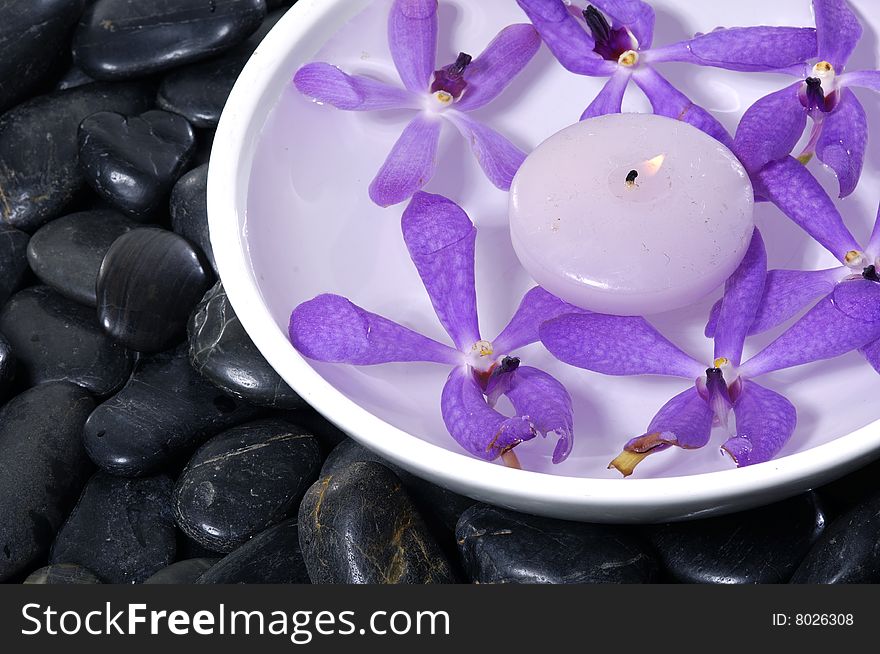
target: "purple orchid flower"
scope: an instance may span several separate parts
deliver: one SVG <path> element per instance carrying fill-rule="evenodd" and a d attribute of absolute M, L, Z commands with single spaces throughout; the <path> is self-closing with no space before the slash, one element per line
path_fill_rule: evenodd
<path fill-rule="evenodd" d="M 527 24 L 512 25 L 501 31 L 477 59 L 463 52 L 451 65 L 437 69 L 436 62 L 438 23 L 438 0 L 395 0 L 390 12 L 388 33 L 392 58 L 405 88 L 396 87 L 366 76 L 350 75 L 327 63 L 309 63 L 296 72 L 294 83 L 300 92 L 319 101 L 347 111 L 410 109 L 418 112 L 401 135 L 369 189 L 371 199 L 380 206 L 390 206 L 405 201 L 429 182 L 435 172 L 435 162 L 443 120 L 448 121 L 466 138 L 486 175 L 498 188 L 507 191 L 526 155 L 503 136 L 466 114 L 486 105 L 497 97 L 533 58 L 540 48 L 540 38 L 532 26 Z"/>
<path fill-rule="evenodd" d="M 442 393 L 441 408 L 445 424 L 455 440 L 471 454 L 489 461 L 501 456 L 513 466 L 512 448 L 541 434 L 555 433 L 558 437 L 552 461 L 559 463 L 570 454 L 573 443 L 572 399 L 560 382 L 538 369 L 525 366 L 511 353 L 538 340 L 538 326 L 546 319 L 581 311 L 537 287 L 527 293 L 510 323 L 493 342 L 480 337 L 476 304 L 474 261 L 476 229 L 463 210 L 445 197 L 417 192 L 402 217 L 403 236 L 412 259 L 428 293 L 439 320 L 455 345 L 453 349 L 378 315 L 370 313 L 337 295 L 321 295 L 298 306 L 291 314 L 289 333 L 291 342 L 302 355 L 319 361 L 360 365 L 415 361 L 434 362 L 453 366 Z M 516 415 L 508 418 L 492 408 L 502 394 L 512 402 Z"/>
<path fill-rule="evenodd" d="M 559 62 L 571 72 L 582 75 L 611 78 L 582 116 L 581 120 L 604 114 L 620 112 L 625 91 L 631 79 L 646 94 L 655 113 L 688 122 L 728 145 L 733 141 L 724 127 L 707 111 L 692 102 L 652 67 L 655 63 L 678 61 L 739 71 L 776 71 L 804 65 L 817 52 L 816 33 L 813 28 L 755 27 L 720 29 L 679 43 L 652 49 L 655 16 L 652 7 L 639 0 L 593 0 L 586 7 L 567 0 L 517 0 Z"/>
<path fill-rule="evenodd" d="M 834 171 L 838 178 L 840 197 L 846 197 L 855 190 L 862 172 L 867 142 L 867 122 L 865 110 L 849 87 L 856 86 L 880 91 L 880 71 L 843 72 L 862 35 L 862 27 L 845 0 L 813 0 L 818 38 L 818 61 L 807 73 L 805 79 L 757 101 L 744 115 L 735 137 L 735 151 L 753 176 L 757 176 L 764 187 L 775 187 L 788 182 L 796 163 L 789 157 L 804 133 L 809 116 L 812 122 L 809 141 L 797 159 L 804 165 L 815 156 Z"/>
<path fill-rule="evenodd" d="M 823 297 L 831 298 L 838 307 L 846 311 L 851 317 L 870 322 L 880 319 L 880 305 L 873 302 L 861 305 L 854 303 L 850 285 L 854 282 L 861 284 L 865 281 L 880 285 L 880 212 L 879 210 L 872 233 L 866 248 L 848 251 L 842 265 L 827 269 L 814 271 L 786 270 L 772 270 L 768 273 L 761 302 L 749 331 L 750 335 L 764 332 L 786 322 L 810 304 Z M 876 371 L 880 374 L 880 340 L 861 346 L 860 351 Z M 716 332 L 721 306 L 721 301 L 713 307 L 706 329 L 706 337 L 712 337 Z"/>
<path fill-rule="evenodd" d="M 877 340 L 880 335 L 880 314 L 872 322 L 851 314 L 850 306 L 880 306 L 880 284 L 863 280 L 839 286 L 845 291 L 824 299 L 780 337 L 745 363 L 741 363 L 744 341 L 760 305 L 766 278 L 766 252 L 758 230 L 741 266 L 727 282 L 714 336 L 714 361 L 707 369 L 664 337 L 643 318 L 610 316 L 601 314 L 567 315 L 545 322 L 540 329 L 541 340 L 554 356 L 569 364 L 608 375 L 664 375 L 696 380 L 695 386 L 672 398 L 655 416 L 644 435 L 629 441 L 611 465 L 627 477 L 646 456 L 675 446 L 687 449 L 701 448 L 708 443 L 713 425 L 724 427 L 729 434 L 721 449 L 741 467 L 767 461 L 776 455 L 791 436 L 798 420 L 794 406 L 784 397 L 752 380 L 770 372 L 838 356 Z M 735 416 L 735 427 L 730 426 L 729 415 L 732 410 Z"/>

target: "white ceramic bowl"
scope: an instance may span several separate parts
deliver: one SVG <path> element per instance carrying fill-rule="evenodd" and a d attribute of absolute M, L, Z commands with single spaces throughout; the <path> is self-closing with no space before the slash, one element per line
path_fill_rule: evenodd
<path fill-rule="evenodd" d="M 654 412 L 685 385 L 674 380 L 602 377 L 563 366 L 536 345 L 524 351 L 529 364 L 545 368 L 566 384 L 576 403 L 576 448 L 568 461 L 556 468 L 548 461 L 552 443 L 532 442 L 516 450 L 529 471 L 515 470 L 467 457 L 445 432 L 439 412 L 439 395 L 447 370 L 432 364 L 396 364 L 366 368 L 314 364 L 302 358 L 287 341 L 286 326 L 291 308 L 321 292 L 334 292 L 434 337 L 443 337 L 399 236 L 400 207 L 383 210 L 370 204 L 366 187 L 404 124 L 402 114 L 350 114 L 310 103 L 292 88 L 291 79 L 299 66 L 320 56 L 349 70 L 395 79 L 385 41 L 384 19 L 390 0 L 299 0 L 260 46 L 231 93 L 214 142 L 208 189 L 212 243 L 227 292 L 245 328 L 266 358 L 303 398 L 352 437 L 415 474 L 474 498 L 532 513 L 577 520 L 616 522 L 645 522 L 682 519 L 734 511 L 781 499 L 828 481 L 873 459 L 880 450 L 880 411 L 876 374 L 857 354 L 766 377 L 763 382 L 785 393 L 800 409 L 799 429 L 776 461 L 737 470 L 718 453 L 719 435 L 701 452 L 669 451 L 646 460 L 634 478 L 623 480 L 604 467 L 629 437 L 642 433 Z M 463 205 L 478 226 L 477 277 L 481 317 L 486 337 L 498 332 L 512 314 L 523 291 L 531 285 L 514 258 L 506 225 L 506 195 L 491 188 L 459 139 L 443 140 L 438 176 L 425 190 L 442 193 Z M 481 115 L 526 148 L 573 122 L 605 81 L 569 75 L 543 50 L 511 88 Z M 735 3 L 700 3 L 687 0 L 657 0 L 657 43 L 671 42 L 720 25 L 773 24 L 812 25 L 808 0 L 741 0 Z M 662 70 L 683 90 L 712 111 L 731 129 L 750 102 L 790 82 L 776 75 L 751 75 L 673 64 Z M 461 50 L 480 50 L 503 25 L 525 20 L 513 0 L 441 0 L 441 64 Z M 766 237 L 772 267 L 820 267 L 834 262 L 772 207 L 762 206 L 756 217 Z M 877 207 L 880 153 L 873 149 L 858 193 L 840 205 L 857 237 L 866 237 Z M 712 355 L 700 330 L 713 297 L 698 306 L 652 319 L 660 329 L 697 356 Z M 853 0 L 867 31 L 850 68 L 874 68 L 880 9 L 872 0 Z M 864 94 L 874 138 L 880 133 L 878 99 Z M 636 91 L 629 91 L 624 110 L 648 109 Z M 835 196 L 835 180 L 827 172 L 813 168 Z M 776 334 L 750 340 L 752 351 Z"/>

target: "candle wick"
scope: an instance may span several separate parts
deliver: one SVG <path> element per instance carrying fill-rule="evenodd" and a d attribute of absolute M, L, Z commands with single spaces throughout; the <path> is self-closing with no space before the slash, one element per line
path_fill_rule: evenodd
<path fill-rule="evenodd" d="M 636 179 L 638 178 L 639 174 L 637 170 L 631 170 L 627 175 L 625 179 L 625 183 L 627 187 L 631 188 L 636 186 Z"/>

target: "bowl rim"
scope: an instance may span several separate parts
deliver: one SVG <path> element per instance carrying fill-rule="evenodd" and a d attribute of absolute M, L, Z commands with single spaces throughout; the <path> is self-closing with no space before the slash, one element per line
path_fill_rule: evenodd
<path fill-rule="evenodd" d="M 247 199 L 253 159 L 263 122 L 254 118 L 269 113 L 262 101 L 274 102 L 283 83 L 278 83 L 279 71 L 297 43 L 320 33 L 329 24 L 349 19 L 374 0 L 299 0 L 282 18 L 258 48 L 239 77 L 229 97 L 215 136 L 208 174 L 207 203 L 211 243 L 226 292 L 245 330 L 268 362 L 307 403 L 352 438 L 410 472 L 470 497 L 533 513 L 556 517 L 604 522 L 653 522 L 693 518 L 743 509 L 791 496 L 837 477 L 880 456 L 880 420 L 830 442 L 768 462 L 744 468 L 664 478 L 600 479 L 515 470 L 434 445 L 377 417 L 334 388 L 291 345 L 286 334 L 277 325 L 264 301 L 250 264 L 247 237 Z"/>

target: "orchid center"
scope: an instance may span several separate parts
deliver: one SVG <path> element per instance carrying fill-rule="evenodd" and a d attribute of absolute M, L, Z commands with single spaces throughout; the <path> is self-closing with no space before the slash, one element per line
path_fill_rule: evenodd
<path fill-rule="evenodd" d="M 799 97 L 802 104 L 808 111 L 817 111 L 821 113 L 828 113 L 836 108 L 839 97 L 836 80 L 836 72 L 832 64 L 825 60 L 814 65 L 810 76 L 806 78 L 804 84 L 799 93 Z"/>
<path fill-rule="evenodd" d="M 458 56 L 455 62 L 434 72 L 433 80 L 431 85 L 430 92 L 437 102 L 440 108 L 444 108 L 461 99 L 467 88 L 468 84 L 464 77 L 465 72 L 472 62 L 472 56 L 462 52 Z"/>
<path fill-rule="evenodd" d="M 873 264 L 866 267 L 862 272 L 862 277 L 867 280 L 876 282 L 880 282 L 880 275 L 878 275 L 878 270 L 877 265 Z"/>
<path fill-rule="evenodd" d="M 495 364 L 494 347 L 491 342 L 485 340 L 481 340 L 474 343 L 466 356 L 468 365 L 475 371 L 479 373 L 488 373 Z"/>
<path fill-rule="evenodd" d="M 635 66 L 638 62 L 639 58 L 637 51 L 639 47 L 638 41 L 626 27 L 613 28 L 603 14 L 597 9 L 591 5 L 582 13 L 595 43 L 594 51 L 605 59 L 629 67 Z"/>
<path fill-rule="evenodd" d="M 845 256 L 844 261 L 846 266 L 855 271 L 861 271 L 870 264 L 868 258 L 863 252 L 856 250 L 851 250 Z"/>

